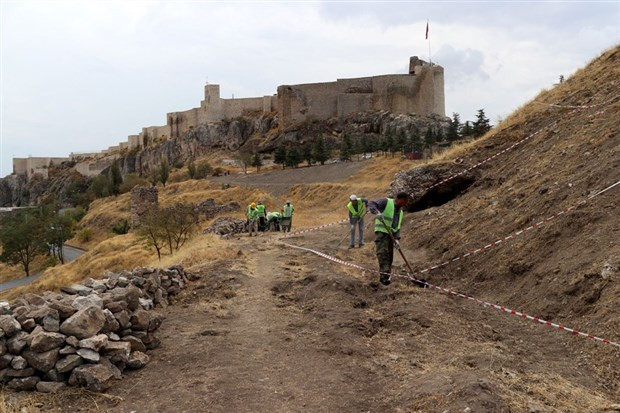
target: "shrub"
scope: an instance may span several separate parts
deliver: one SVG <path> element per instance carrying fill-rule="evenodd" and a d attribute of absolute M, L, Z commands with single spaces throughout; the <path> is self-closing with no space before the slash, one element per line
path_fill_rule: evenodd
<path fill-rule="evenodd" d="M 200 163 L 196 166 L 195 177 L 197 179 L 202 179 L 206 178 L 213 172 L 213 168 L 211 166 L 208 162 L 205 161 Z"/>
<path fill-rule="evenodd" d="M 123 182 L 120 186 L 120 193 L 126 193 L 130 191 L 136 186 L 148 186 L 148 181 L 142 178 L 136 173 L 131 173 L 126 176 Z"/>
<path fill-rule="evenodd" d="M 130 227 L 128 221 L 125 219 L 118 224 L 113 227 L 112 230 L 115 234 L 120 235 L 127 234 L 129 231 Z"/>
<path fill-rule="evenodd" d="M 213 176 L 218 177 L 223 175 L 224 173 L 224 169 L 220 167 L 218 167 L 213 170 Z"/>
<path fill-rule="evenodd" d="M 80 242 L 87 242 L 91 240 L 93 235 L 92 230 L 88 228 L 84 228 L 78 232 L 77 237 Z"/>

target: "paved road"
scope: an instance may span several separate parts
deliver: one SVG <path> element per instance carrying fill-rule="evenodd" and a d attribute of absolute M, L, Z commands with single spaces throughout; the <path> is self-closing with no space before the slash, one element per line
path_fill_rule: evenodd
<path fill-rule="evenodd" d="M 35 274 L 28 277 L 25 277 L 3 283 L 0 283 L 0 292 L 1 292 L 17 287 L 29 284 L 39 278 L 42 274 Z M 64 246 L 64 250 L 65 262 L 71 261 L 82 255 L 86 251 L 68 246 Z"/>

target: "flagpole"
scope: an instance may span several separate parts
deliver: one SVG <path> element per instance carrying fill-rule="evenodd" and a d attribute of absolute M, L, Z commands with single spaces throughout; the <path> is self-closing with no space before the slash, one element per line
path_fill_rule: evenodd
<path fill-rule="evenodd" d="M 426 34 L 428 42 L 429 52 L 429 66 L 432 66 L 431 49 L 430 35 L 429 26 L 429 21 L 427 18 L 427 27 Z"/>

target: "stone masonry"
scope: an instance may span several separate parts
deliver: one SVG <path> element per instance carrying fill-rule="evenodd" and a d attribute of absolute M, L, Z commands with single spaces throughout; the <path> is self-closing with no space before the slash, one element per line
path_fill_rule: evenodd
<path fill-rule="evenodd" d="M 139 226 L 141 217 L 148 211 L 153 208 L 157 208 L 158 204 L 158 191 L 157 187 L 134 187 L 131 191 L 131 227 L 135 228 Z"/>

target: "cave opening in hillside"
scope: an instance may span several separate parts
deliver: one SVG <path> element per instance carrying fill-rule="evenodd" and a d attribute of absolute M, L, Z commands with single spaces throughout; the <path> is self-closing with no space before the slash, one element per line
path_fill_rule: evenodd
<path fill-rule="evenodd" d="M 429 190 L 420 197 L 409 204 L 408 208 L 408 212 L 415 212 L 424 210 L 428 208 L 441 206 L 455 199 L 461 195 L 475 182 L 475 178 L 471 176 L 460 176 L 451 180 Z"/>

